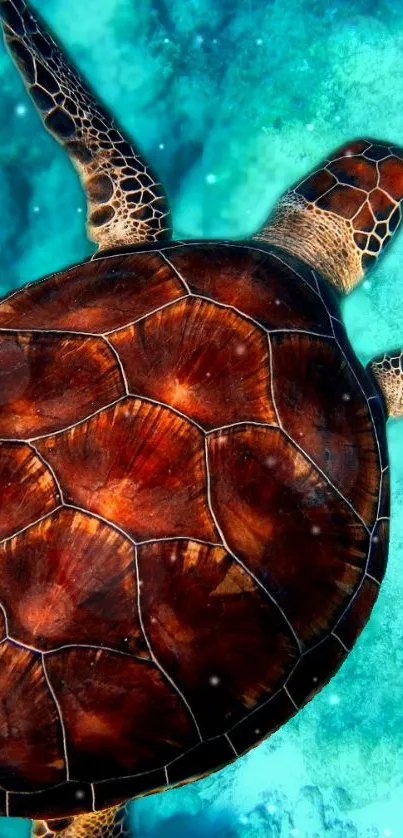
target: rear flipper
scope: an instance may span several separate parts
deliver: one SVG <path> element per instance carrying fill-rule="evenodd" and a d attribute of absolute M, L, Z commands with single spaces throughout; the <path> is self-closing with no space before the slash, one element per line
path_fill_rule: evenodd
<path fill-rule="evenodd" d="M 93 813 L 85 814 L 60 820 L 38 820 L 33 823 L 31 838 L 129 838 L 132 834 L 129 823 L 128 806 L 119 806 Z"/>
<path fill-rule="evenodd" d="M 396 418 L 403 416 L 403 349 L 399 350 L 388 352 L 374 359 L 368 364 L 368 368 L 376 380 L 377 384 L 383 395 L 389 416 Z"/>

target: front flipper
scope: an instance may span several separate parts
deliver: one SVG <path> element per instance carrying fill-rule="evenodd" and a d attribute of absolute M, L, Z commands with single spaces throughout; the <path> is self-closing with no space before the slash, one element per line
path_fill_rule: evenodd
<path fill-rule="evenodd" d="M 101 811 L 56 821 L 34 821 L 32 830 L 31 838 L 129 838 L 132 834 L 130 828 L 127 807 L 115 807 Z"/>
<path fill-rule="evenodd" d="M 385 353 L 372 360 L 368 365 L 369 370 L 375 378 L 377 384 L 383 395 L 388 413 L 390 417 L 398 418 L 403 416 L 403 349 Z"/>
<path fill-rule="evenodd" d="M 96 100 L 73 66 L 37 14 L 33 14 L 24 0 L 0 0 L 0 18 L 3 24 L 5 42 L 24 80 L 27 89 L 50 132 L 65 147 L 81 177 L 88 198 L 88 235 L 102 249 L 142 242 L 151 242 L 170 238 L 171 234 L 168 205 L 163 189 L 137 151 L 124 137 L 106 110 Z"/>

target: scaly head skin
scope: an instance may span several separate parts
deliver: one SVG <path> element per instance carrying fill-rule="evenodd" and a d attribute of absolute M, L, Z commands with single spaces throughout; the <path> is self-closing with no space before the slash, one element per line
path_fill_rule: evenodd
<path fill-rule="evenodd" d="M 361 281 L 365 273 L 374 263 L 400 224 L 403 193 L 403 149 L 380 141 L 360 139 L 351 142 L 338 149 L 311 174 L 299 182 L 282 197 L 263 228 L 254 238 L 279 246 L 299 257 L 326 277 L 338 291 L 348 293 Z"/>

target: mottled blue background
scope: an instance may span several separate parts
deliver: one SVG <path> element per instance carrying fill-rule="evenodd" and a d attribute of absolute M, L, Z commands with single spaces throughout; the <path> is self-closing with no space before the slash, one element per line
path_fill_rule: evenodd
<path fill-rule="evenodd" d="M 366 135 L 403 143 L 403 0 L 270 0 L 43 0 L 36 2 L 101 95 L 140 144 L 167 185 L 174 210 L 176 233 L 190 237 L 242 236 L 255 229 L 284 187 L 310 169 L 326 152 L 349 138 Z M 393 502 L 390 560 L 386 579 L 369 624 L 345 665 L 327 688 L 287 726 L 228 770 L 199 783 L 133 804 L 133 833 L 139 838 L 323 838 L 403 838 L 403 570 L 403 422 L 390 422 L 388 428 L 391 459 Z M 4 50 L 0 49 L 0 284 L 2 292 L 82 259 L 92 251 L 84 232 L 84 202 L 76 175 L 58 145 L 45 133 Z M 383 349 L 403 345 L 403 234 L 367 281 L 345 301 L 344 316 L 353 345 L 363 361 Z M 0 838 L 26 836 L 29 828 L 22 821 L 0 821 Z"/>

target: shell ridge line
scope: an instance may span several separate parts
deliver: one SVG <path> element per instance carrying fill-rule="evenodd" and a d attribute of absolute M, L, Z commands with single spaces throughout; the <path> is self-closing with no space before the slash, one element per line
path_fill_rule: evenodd
<path fill-rule="evenodd" d="M 179 271 L 162 251 L 159 251 L 160 255 L 166 263 L 179 279 L 182 285 L 185 289 L 188 295 L 190 295 L 191 291 L 189 286 L 186 280 Z"/>
<path fill-rule="evenodd" d="M 197 299 L 221 309 L 232 311 L 244 320 L 248 321 L 260 330 L 260 332 L 267 335 L 269 334 L 269 330 L 258 321 L 250 315 L 247 314 L 233 305 L 218 300 L 212 297 L 209 297 L 200 293 L 195 293 L 191 292 L 189 296 L 194 299 Z"/>
<path fill-rule="evenodd" d="M 205 433 L 203 427 L 195 420 L 177 409 L 169 404 L 150 397 L 135 393 L 129 391 L 129 398 L 137 400 L 146 403 L 152 404 L 157 406 L 160 408 L 168 410 L 173 413 L 179 417 L 183 420 L 187 421 L 204 434 Z"/>
<path fill-rule="evenodd" d="M 366 573 L 365 578 L 369 579 L 373 582 L 374 582 L 379 588 L 381 584 L 378 579 L 375 578 L 375 577 L 368 573 Z"/>
<path fill-rule="evenodd" d="M 222 540 L 222 544 L 227 552 L 236 562 L 264 593 L 275 606 L 285 622 L 292 635 L 300 655 L 303 647 L 296 631 L 282 608 L 277 602 L 275 598 L 257 577 L 230 548 L 226 540 L 213 507 L 211 495 L 211 479 L 209 466 L 208 445 L 208 440 L 205 438 L 205 456 L 207 480 L 207 497 L 209 510 L 215 526 Z"/>
<path fill-rule="evenodd" d="M 83 418 L 61 429 L 33 437 L 26 440 L 27 443 L 34 443 L 40 440 L 61 435 L 84 424 L 96 416 L 103 412 L 114 407 L 126 399 L 126 394 L 117 399 L 99 408 L 95 411 Z M 5 441 L 9 441 L 7 440 L 0 440 L 0 442 Z"/>
<path fill-rule="evenodd" d="M 167 302 L 149 311 L 132 321 L 128 322 L 122 326 L 106 331 L 101 334 L 101 337 L 107 338 L 111 335 L 115 335 L 128 329 L 164 310 L 174 306 L 182 301 L 187 300 L 189 295 L 183 293 L 183 295 Z"/>
<path fill-rule="evenodd" d="M 269 335 L 284 334 L 304 334 L 309 336 L 316 337 L 329 340 L 334 341 L 334 337 L 330 334 L 328 335 L 323 333 L 317 332 L 312 331 L 307 329 L 289 328 L 285 328 L 283 329 L 280 328 L 276 329 L 269 329 L 268 331 Z"/>
<path fill-rule="evenodd" d="M 42 667 L 46 682 L 50 693 L 54 702 L 59 719 L 62 733 L 63 746 L 66 772 L 66 782 L 70 781 L 70 773 L 66 734 L 62 712 L 56 695 L 48 674 L 43 654 L 41 657 Z"/>
<path fill-rule="evenodd" d="M 120 656 L 129 658 L 138 662 L 150 665 L 151 661 L 138 655 L 115 648 L 101 645 L 86 643 L 75 643 L 65 644 L 45 650 L 32 646 L 10 635 L 7 639 L 13 644 L 19 647 L 40 655 L 44 658 L 49 657 L 54 654 L 58 653 L 67 649 L 83 649 L 104 652 L 109 652 Z"/>
<path fill-rule="evenodd" d="M 223 309 L 227 309 L 234 312 L 244 319 L 251 322 L 262 332 L 268 334 L 269 330 L 254 318 L 231 304 L 225 303 L 216 299 L 213 297 L 209 297 L 203 294 L 194 292 L 192 291 L 178 269 L 174 266 L 170 260 L 161 253 L 165 260 L 184 284 L 188 291 L 188 296 L 194 299 L 205 301 L 207 303 Z M 174 301 L 179 302 L 188 297 L 184 297 Z"/>
<path fill-rule="evenodd" d="M 71 338 L 99 338 L 103 336 L 99 333 L 86 332 L 81 330 L 42 328 L 18 328 L 0 327 L 0 333 L 20 334 L 54 334 L 63 336 L 67 336 Z M 3 302 L 2 298 L 1 302 Z"/>
<path fill-rule="evenodd" d="M 282 430 L 282 426 L 279 413 L 276 402 L 274 390 L 274 364 L 272 342 L 269 334 L 267 337 L 269 353 L 269 364 L 270 386 L 270 391 L 271 399 L 273 404 L 278 426 Z"/>
<path fill-rule="evenodd" d="M 331 334 L 329 337 L 335 338 L 335 334 L 332 320 L 334 319 L 342 325 L 344 326 L 343 321 L 331 314 L 325 301 L 323 297 L 321 289 L 318 275 L 315 270 L 311 269 L 311 273 L 313 277 L 317 290 L 318 295 L 323 305 L 327 315 L 329 321 L 329 325 L 331 330 Z"/>
<path fill-rule="evenodd" d="M 283 427 L 280 427 L 280 430 L 289 441 L 311 464 L 315 468 L 331 487 L 344 503 L 348 506 L 364 528 L 368 534 L 370 534 L 370 530 L 368 526 L 357 511 L 353 505 L 333 483 L 331 480 L 321 468 L 313 459 Z"/>
<path fill-rule="evenodd" d="M 284 690 L 286 694 L 294 706 L 296 710 L 299 710 L 299 707 L 293 698 L 287 686 L 285 684 L 284 686 Z"/>
<path fill-rule="evenodd" d="M 291 695 L 287 686 L 289 680 L 290 680 L 301 660 L 309 654 L 318 648 L 328 639 L 329 635 L 326 635 L 318 641 L 304 650 L 294 664 L 289 672 L 285 677 L 283 685 L 276 690 L 271 696 L 248 713 L 247 718 L 253 716 L 254 714 L 268 705 L 284 690 L 294 705 L 297 706 Z M 230 732 L 244 722 L 244 719 L 241 719 L 232 726 L 229 730 Z M 335 639 L 342 645 L 340 639 L 335 635 Z"/>
<path fill-rule="evenodd" d="M 68 502 L 63 503 L 63 508 L 67 509 L 71 509 L 84 515 L 90 518 L 94 518 L 98 520 L 109 527 L 117 532 L 122 536 L 134 546 L 136 545 L 135 540 L 130 536 L 126 530 L 122 529 L 119 525 L 95 512 L 75 504 Z"/>
<path fill-rule="evenodd" d="M 127 378 L 124 366 L 117 349 L 115 348 L 106 335 L 102 335 L 102 339 L 106 344 L 113 355 L 118 366 L 120 373 L 122 381 L 123 386 L 125 391 L 125 395 L 129 395 L 129 390 Z"/>
<path fill-rule="evenodd" d="M 234 754 L 235 758 L 238 758 L 240 755 L 237 750 L 231 739 L 229 735 L 229 732 L 226 732 L 224 735 L 230 746 Z"/>
<path fill-rule="evenodd" d="M 6 537 L 0 541 L 0 546 L 1 546 L 12 540 L 31 528 L 39 524 L 43 521 L 50 517 L 60 510 L 64 508 L 65 504 L 61 503 L 59 505 L 45 514 L 26 525 L 19 530 Z"/>
<path fill-rule="evenodd" d="M 284 427 L 281 421 L 276 405 L 274 391 L 274 383 L 275 379 L 274 364 L 271 341 L 269 335 L 270 357 L 271 376 L 272 388 L 272 398 L 278 420 L 280 430 L 293 446 L 297 448 L 300 453 L 305 456 L 331 487 L 348 506 L 364 527 L 367 532 L 370 533 L 368 526 L 357 511 L 353 505 L 336 486 L 323 470 L 305 450 L 289 433 Z M 334 339 L 339 347 L 339 345 L 333 329 Z M 326 341 L 327 337 L 321 335 L 320 337 Z M 343 353 L 343 355 L 350 370 L 350 366 Z"/>
<path fill-rule="evenodd" d="M 9 635 L 8 639 L 13 645 L 31 652 L 37 655 L 43 655 L 43 651 L 36 647 L 24 642 L 19 640 L 12 635 Z"/>
<path fill-rule="evenodd" d="M 147 539 L 140 541 L 136 541 L 137 546 L 141 547 L 141 546 L 149 544 L 154 544 L 178 541 L 187 541 L 196 543 L 211 547 L 222 547 L 223 545 L 219 542 L 214 542 L 210 541 L 190 535 L 180 535 L 176 536 L 168 536 L 157 538 L 153 538 Z"/>
<path fill-rule="evenodd" d="M 54 482 L 57 493 L 59 496 L 61 504 L 62 506 L 64 503 L 64 497 L 62 489 L 59 481 L 55 471 L 51 465 L 32 442 L 26 440 L 26 443 L 42 463 L 51 475 Z"/>
<path fill-rule="evenodd" d="M 203 738 L 197 720 L 189 703 L 184 695 L 173 679 L 164 668 L 158 660 L 154 653 L 145 628 L 142 612 L 141 601 L 141 584 L 138 559 L 138 546 L 135 544 L 135 566 L 137 594 L 137 608 L 139 620 L 144 639 L 153 662 L 158 668 L 165 679 L 175 691 L 181 700 L 192 720 L 200 741 L 203 742 Z"/>
<path fill-rule="evenodd" d="M 347 653 L 348 653 L 352 650 L 346 646 L 346 645 L 338 635 L 336 631 L 332 631 L 331 634 L 334 638 L 338 640 L 346 652 Z"/>
<path fill-rule="evenodd" d="M 8 618 L 6 610 L 3 604 L 1 602 L 0 604 L 0 610 L 3 615 L 5 625 L 4 626 L 6 634 L 6 637 L 1 641 L 2 643 L 9 638 Z"/>
<path fill-rule="evenodd" d="M 216 427 L 210 429 L 205 432 L 206 437 L 219 432 L 229 430 L 241 426 L 252 426 L 261 427 L 269 429 L 273 429 L 278 430 L 278 425 L 267 422 L 262 422 L 251 420 L 241 420 L 236 422 Z"/>
<path fill-rule="evenodd" d="M 378 494 L 377 519 L 379 515 L 381 501 L 383 485 L 383 474 L 388 466 L 388 463 L 383 469 L 383 460 L 378 435 L 377 425 L 374 419 L 370 403 L 370 398 L 376 398 L 376 396 L 372 396 L 368 397 L 364 390 L 360 381 L 355 371 L 350 365 L 343 348 L 340 343 L 336 335 L 333 323 L 334 320 L 344 326 L 343 322 L 329 314 L 334 339 L 348 367 L 351 371 L 355 379 L 366 402 L 369 413 L 371 417 L 372 424 L 377 446 L 379 466 L 381 475 Z M 317 283 L 320 296 L 327 311 L 328 311 L 320 290 L 319 283 L 315 273 L 313 270 L 313 274 Z"/>
<path fill-rule="evenodd" d="M 352 605 L 359 593 L 362 587 L 367 576 L 367 572 L 369 564 L 370 557 L 374 534 L 377 525 L 380 519 L 377 518 L 373 526 L 370 536 L 369 540 L 366 560 L 364 569 L 361 580 L 349 602 L 344 609 L 342 613 L 336 622 L 333 628 L 332 633 L 334 633 L 342 619 Z M 341 642 L 344 647 L 344 645 L 338 636 L 337 639 Z M 351 651 L 349 648 L 347 651 Z"/>
<path fill-rule="evenodd" d="M 377 516 L 379 516 L 380 507 L 382 495 L 383 481 L 383 459 L 378 434 L 377 425 L 374 418 L 369 400 L 359 379 L 355 371 L 350 365 L 343 348 L 338 340 L 332 322 L 332 329 L 336 343 L 348 367 L 351 371 L 355 379 L 364 398 L 371 418 L 372 426 L 376 441 L 378 456 L 378 461 L 380 472 L 380 477 L 378 495 Z M 369 531 L 368 527 L 363 522 L 366 527 L 367 531 Z"/>

